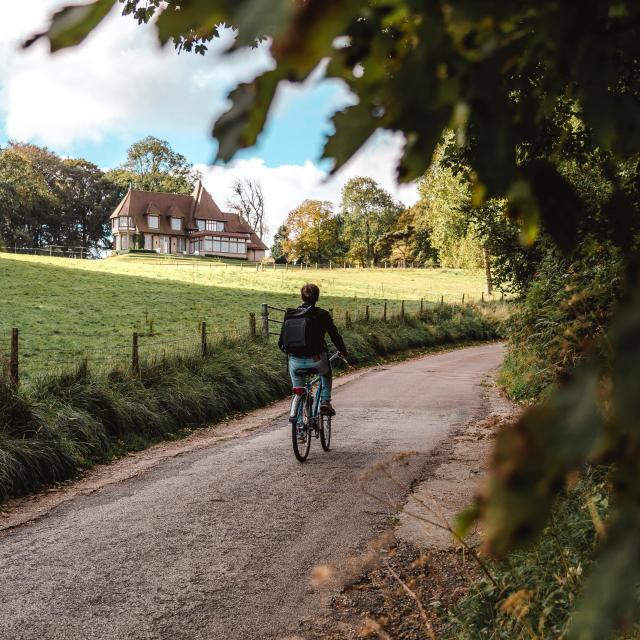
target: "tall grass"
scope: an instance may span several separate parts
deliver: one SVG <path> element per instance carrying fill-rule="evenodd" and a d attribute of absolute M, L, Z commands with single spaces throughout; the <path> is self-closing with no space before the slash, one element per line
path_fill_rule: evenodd
<path fill-rule="evenodd" d="M 573 486 L 568 487 L 563 497 L 559 500 L 552 520 L 541 538 L 533 547 L 512 553 L 506 563 L 490 565 L 496 585 L 485 579 L 478 581 L 468 595 L 450 612 L 447 627 L 442 637 L 452 640 L 552 640 L 565 637 L 570 621 L 572 609 L 579 595 L 583 578 L 588 572 L 592 563 L 592 555 L 602 533 L 602 523 L 608 505 L 605 469 L 588 469 Z"/>
<path fill-rule="evenodd" d="M 81 470 L 124 453 L 179 434 L 185 429 L 218 421 L 235 412 L 253 409 L 285 396 L 290 389 L 285 358 L 272 342 L 244 340 L 223 341 L 207 355 L 171 355 L 142 363 L 138 377 L 121 368 L 106 372 L 92 369 L 83 361 L 72 373 L 48 375 L 16 392 L 4 383 L 0 385 L 0 501 L 32 492 L 45 485 L 71 478 Z M 421 317 L 355 323 L 343 332 L 353 362 L 361 365 L 380 357 L 408 349 L 455 343 L 462 341 L 493 339 L 499 336 L 499 322 L 493 307 L 443 307 L 431 309 Z"/>

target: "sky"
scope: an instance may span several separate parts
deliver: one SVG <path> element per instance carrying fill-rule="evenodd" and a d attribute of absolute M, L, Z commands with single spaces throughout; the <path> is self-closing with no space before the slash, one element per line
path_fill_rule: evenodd
<path fill-rule="evenodd" d="M 227 165 L 212 165 L 217 144 L 210 134 L 214 120 L 229 107 L 228 94 L 239 82 L 247 81 L 274 65 L 267 46 L 223 56 L 222 51 L 234 36 L 230 30 L 211 44 L 208 55 L 177 54 L 172 47 L 158 48 L 152 26 L 139 26 L 130 18 L 122 18 L 118 7 L 81 46 L 51 55 L 44 40 L 25 52 L 19 45 L 25 38 L 47 26 L 49 15 L 69 0 L 3 0 L 0 27 L 0 146 L 11 139 L 43 145 L 65 157 L 84 157 L 106 170 L 123 162 L 130 144 L 150 134 L 170 142 L 173 148 L 187 157 L 203 174 L 205 186 L 224 210 L 230 195 L 230 186 L 237 177 L 259 179 L 264 190 L 267 224 L 273 233 L 291 209 L 307 198 L 329 200 L 338 205 L 343 184 L 355 175 L 370 175 L 406 205 L 417 200 L 416 184 L 397 186 L 394 167 L 403 146 L 402 135 L 379 131 L 337 175 L 328 178 L 328 163 L 319 161 L 326 136 L 332 131 L 331 115 L 354 101 L 346 86 L 335 80 L 325 80 L 318 74 L 303 85 L 287 85 L 279 89 L 264 132 L 254 148 L 243 150 Z"/>

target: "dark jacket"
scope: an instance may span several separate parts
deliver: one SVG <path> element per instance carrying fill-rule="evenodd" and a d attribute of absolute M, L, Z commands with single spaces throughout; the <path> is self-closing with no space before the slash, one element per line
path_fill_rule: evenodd
<path fill-rule="evenodd" d="M 303 304 L 295 310 L 290 310 L 286 313 L 301 311 L 308 309 L 306 316 L 312 318 L 311 329 L 309 337 L 309 343 L 306 348 L 296 349 L 295 353 L 290 353 L 290 355 L 301 357 L 308 357 L 318 355 L 327 351 L 325 336 L 328 333 L 337 350 L 346 355 L 347 351 L 344 341 L 337 329 L 333 320 L 329 312 L 314 305 Z M 278 345 L 281 350 L 284 350 L 283 346 L 282 329 Z"/>

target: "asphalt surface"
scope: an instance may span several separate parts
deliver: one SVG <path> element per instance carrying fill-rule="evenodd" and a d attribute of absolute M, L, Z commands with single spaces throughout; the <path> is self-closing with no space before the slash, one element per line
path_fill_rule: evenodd
<path fill-rule="evenodd" d="M 0 639 L 5 640 L 82 640 L 105 639 L 222 640 L 294 637 L 302 622 L 321 612 L 329 593 L 312 588 L 309 575 L 317 564 L 340 565 L 364 549 L 367 542 L 387 527 L 398 502 L 407 498 L 410 482 L 428 477 L 434 450 L 463 425 L 488 413 L 482 383 L 502 360 L 503 346 L 492 344 L 439 354 L 374 369 L 338 389 L 333 396 L 338 415 L 333 422 L 332 450 L 325 454 L 315 439 L 307 462 L 302 465 L 294 459 L 286 417 L 272 418 L 251 436 L 233 439 L 166 460 L 138 476 L 70 500 L 33 522 L 0 533 Z M 395 481 L 377 469 L 384 462 Z M 394 461 L 397 454 L 410 451 L 416 455 Z"/>

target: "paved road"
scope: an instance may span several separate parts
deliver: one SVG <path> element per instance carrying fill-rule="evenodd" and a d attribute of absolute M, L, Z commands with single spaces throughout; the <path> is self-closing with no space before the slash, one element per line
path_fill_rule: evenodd
<path fill-rule="evenodd" d="M 283 417 L 253 434 L 167 460 L 142 475 L 72 500 L 33 523 L 0 533 L 0 639 L 5 640 L 83 640 L 104 639 L 223 640 L 284 637 L 296 631 L 299 621 L 319 611 L 326 594 L 310 588 L 309 576 L 315 564 L 340 564 L 386 527 L 393 509 L 362 493 L 361 476 L 401 451 L 416 451 L 409 465 L 397 465 L 394 471 L 405 483 L 428 474 L 431 452 L 457 428 L 486 412 L 481 381 L 502 361 L 502 345 L 493 344 L 444 353 L 373 370 L 338 389 L 333 398 L 340 414 L 334 421 L 333 451 L 324 454 L 315 440 L 307 464 L 299 465 L 292 455 L 289 432 Z M 394 502 L 407 496 L 379 473 L 374 473 L 370 488 Z"/>

